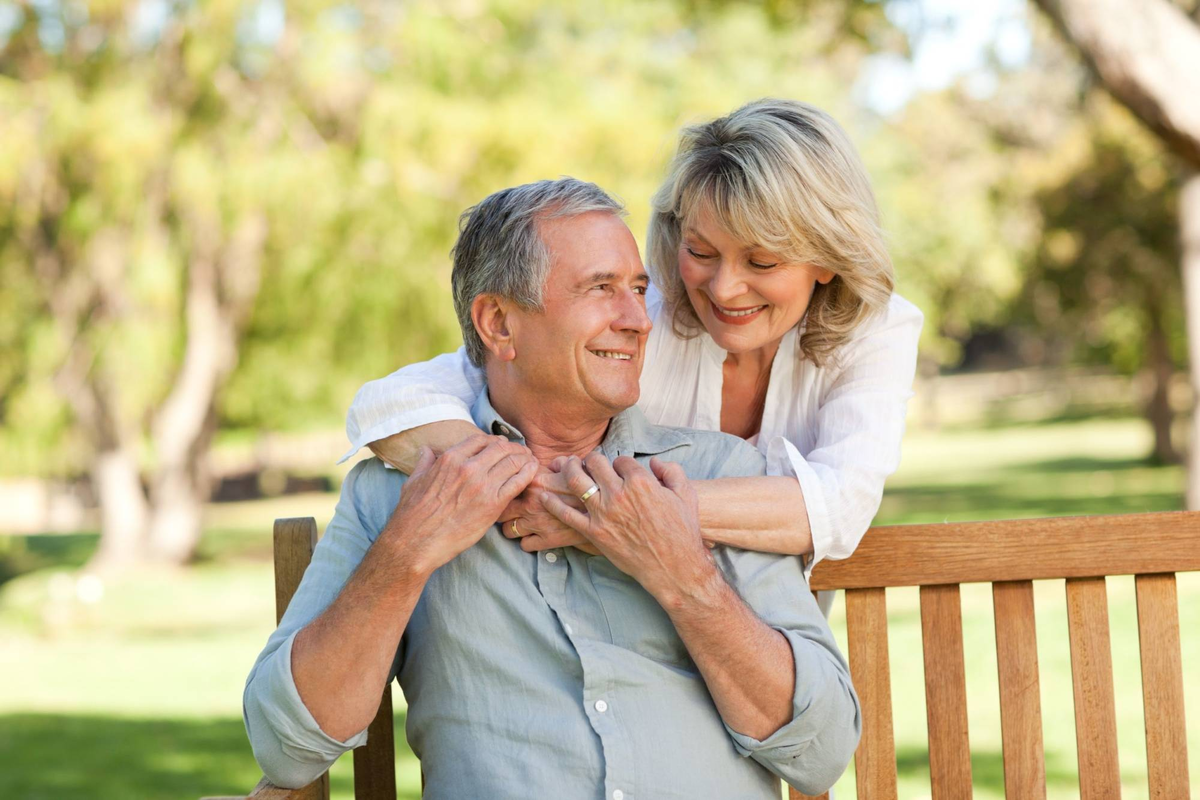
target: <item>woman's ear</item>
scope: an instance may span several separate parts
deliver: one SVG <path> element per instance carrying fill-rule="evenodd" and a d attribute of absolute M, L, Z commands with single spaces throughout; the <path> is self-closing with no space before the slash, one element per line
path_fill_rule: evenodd
<path fill-rule="evenodd" d="M 821 284 L 827 284 L 831 281 L 835 274 L 835 273 L 830 270 L 824 268 L 814 267 L 813 269 L 817 282 Z"/>
<path fill-rule="evenodd" d="M 475 297 L 472 303 L 471 314 L 474 326 L 484 345 L 492 355 L 501 361 L 512 361 L 516 355 L 512 326 L 514 321 L 512 312 L 515 308 L 511 303 L 495 295 L 482 294 Z"/>

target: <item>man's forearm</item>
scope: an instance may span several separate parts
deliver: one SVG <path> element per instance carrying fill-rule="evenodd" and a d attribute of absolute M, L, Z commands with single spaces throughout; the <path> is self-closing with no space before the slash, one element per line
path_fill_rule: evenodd
<path fill-rule="evenodd" d="M 400 544 L 381 534 L 335 601 L 320 615 L 298 633 L 292 647 L 292 675 L 300 697 L 322 731 L 341 742 L 367 727 L 375 715 L 402 636 L 428 577 Z"/>
<path fill-rule="evenodd" d="M 369 449 L 377 456 L 387 463 L 408 474 L 415 468 L 419 455 L 419 450 L 422 445 L 429 446 L 435 455 L 439 455 L 451 447 L 480 432 L 476 426 L 463 420 L 444 420 L 412 428 L 368 444 Z"/>
<path fill-rule="evenodd" d="M 804 497 L 799 484 L 794 478 L 779 476 L 754 477 L 713 479 L 693 482 L 699 502 L 699 518 L 704 538 L 709 543 L 723 544 L 754 551 L 798 555 L 811 555 L 814 549 Z"/>
<path fill-rule="evenodd" d="M 691 584 L 687 592 L 673 596 L 664 603 L 664 607 L 701 674 L 722 718 L 735 731 L 760 740 L 765 739 L 792 720 L 795 685 L 795 665 L 791 647 L 784 636 L 758 618 L 726 581 L 718 568 L 713 564 L 710 570 Z"/>

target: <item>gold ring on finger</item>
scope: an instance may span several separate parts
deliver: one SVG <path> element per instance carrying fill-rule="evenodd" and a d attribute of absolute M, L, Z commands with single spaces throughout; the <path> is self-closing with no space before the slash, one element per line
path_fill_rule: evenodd
<path fill-rule="evenodd" d="M 512 522 L 512 528 L 514 536 L 518 538 L 522 536 L 519 531 L 517 527 L 517 520 L 514 519 Z"/>
<path fill-rule="evenodd" d="M 599 491 L 598 486 L 593 484 L 589 489 L 580 496 L 580 500 L 584 503 Z"/>

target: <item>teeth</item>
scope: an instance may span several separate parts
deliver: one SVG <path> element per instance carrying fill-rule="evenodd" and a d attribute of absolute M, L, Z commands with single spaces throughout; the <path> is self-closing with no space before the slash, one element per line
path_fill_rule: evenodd
<path fill-rule="evenodd" d="M 723 307 L 717 306 L 723 315 L 734 317 L 740 317 L 749 315 L 755 313 L 766 306 L 760 306 L 744 310 L 736 310 L 727 309 Z"/>
<path fill-rule="evenodd" d="M 632 355 L 609 351 L 591 351 L 600 357 L 611 358 L 619 360 L 632 360 Z"/>

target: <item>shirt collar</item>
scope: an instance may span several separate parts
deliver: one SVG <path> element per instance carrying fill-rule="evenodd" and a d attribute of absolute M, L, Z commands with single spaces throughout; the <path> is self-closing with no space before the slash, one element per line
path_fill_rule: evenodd
<path fill-rule="evenodd" d="M 600 449 L 608 458 L 613 459 L 623 455 L 636 456 L 658 455 L 669 450 L 691 445 L 685 430 L 651 424 L 636 405 L 619 413 L 612 418 Z M 491 404 L 488 389 L 485 383 L 472 408 L 472 417 L 476 425 L 486 433 L 503 436 L 512 441 L 525 443 L 524 435 L 513 425 L 504 420 Z"/>

